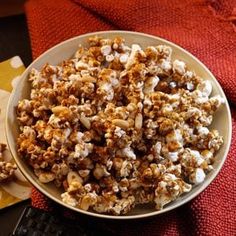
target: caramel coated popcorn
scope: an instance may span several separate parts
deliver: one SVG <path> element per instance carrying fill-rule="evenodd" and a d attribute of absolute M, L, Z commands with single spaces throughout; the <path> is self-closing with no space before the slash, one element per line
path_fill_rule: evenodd
<path fill-rule="evenodd" d="M 210 81 L 202 79 L 189 69 L 185 62 L 180 60 L 171 60 L 172 48 L 164 45 L 150 46 L 144 49 L 137 44 L 126 46 L 124 38 L 107 39 L 93 36 L 89 41 L 89 48 L 79 47 L 73 58 L 65 61 L 57 66 L 46 64 L 40 72 L 33 68 L 28 78 L 32 86 L 30 98 L 19 101 L 17 112 L 21 133 L 18 138 L 18 152 L 32 168 L 42 183 L 54 182 L 58 187 L 63 186 L 62 201 L 72 206 L 85 210 L 92 210 L 96 212 L 118 215 L 127 213 L 138 204 L 155 203 L 157 211 L 161 209 L 167 204 L 178 198 L 181 194 L 191 191 L 192 186 L 203 182 L 208 172 L 213 169 L 212 165 L 217 152 L 223 144 L 223 140 L 218 131 L 209 128 L 215 112 L 225 100 L 218 95 L 211 98 L 212 86 Z"/>
<path fill-rule="evenodd" d="M 3 157 L 3 153 L 6 149 L 6 145 L 1 143 L 0 144 L 0 183 L 3 182 L 9 181 L 12 178 L 17 167 L 16 168 L 16 164 L 12 164 L 14 163 L 4 161 Z"/>

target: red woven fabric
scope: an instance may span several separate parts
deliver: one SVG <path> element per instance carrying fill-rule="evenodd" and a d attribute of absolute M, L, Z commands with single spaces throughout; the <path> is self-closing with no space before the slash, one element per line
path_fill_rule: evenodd
<path fill-rule="evenodd" d="M 165 38 L 178 44 L 197 56 L 214 74 L 224 89 L 232 107 L 233 131 L 232 145 L 229 154 L 221 172 L 210 186 L 202 193 L 189 203 L 175 210 L 160 216 L 154 217 L 145 220 L 121 221 L 107 221 L 88 218 L 93 222 L 111 230 L 114 234 L 123 235 L 236 235 L 236 158 L 236 112 L 234 107 L 236 103 L 236 30 L 235 26 L 236 10 L 236 1 L 210 0 L 195 0 L 191 1 L 185 0 L 144 0 L 120 0 L 115 2 L 111 0 L 77 0 L 73 1 L 65 0 L 29 0 L 26 5 L 26 12 L 31 41 L 33 56 L 35 58 L 52 46 L 70 37 L 93 31 L 116 29 L 133 30 L 152 34 Z M 32 195 L 32 204 L 37 207 L 50 209 L 52 203 L 34 189 Z M 81 220 L 82 222 L 89 217 L 83 216 Z"/>

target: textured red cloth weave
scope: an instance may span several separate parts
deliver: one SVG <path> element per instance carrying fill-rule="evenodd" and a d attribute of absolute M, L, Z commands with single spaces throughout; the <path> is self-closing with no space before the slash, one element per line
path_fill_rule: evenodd
<path fill-rule="evenodd" d="M 236 138 L 236 112 L 235 108 L 236 102 L 236 27 L 236 1 L 210 0 L 195 0 L 191 1 L 185 0 L 144 0 L 120 0 L 115 2 L 111 0 L 77 0 L 73 1 L 65 0 L 29 0 L 26 5 L 26 12 L 31 41 L 33 55 L 34 59 L 47 49 L 60 42 L 71 37 L 85 33 L 95 31 L 115 29 L 131 30 L 148 33 L 162 37 L 178 44 L 197 56 L 214 74 L 222 86 L 231 104 L 232 111 L 233 129 L 232 145 L 226 161 L 220 173 L 211 185 L 202 193 L 192 201 L 177 209 L 165 214 L 144 220 L 122 221 L 114 221 L 104 222 L 104 220 L 89 218 L 89 220 L 108 228 L 118 235 L 236 235 Z M 37 207 L 48 209 L 54 205 L 47 198 L 34 189 L 32 193 L 32 204 Z M 81 221 L 88 217 L 82 216 Z"/>

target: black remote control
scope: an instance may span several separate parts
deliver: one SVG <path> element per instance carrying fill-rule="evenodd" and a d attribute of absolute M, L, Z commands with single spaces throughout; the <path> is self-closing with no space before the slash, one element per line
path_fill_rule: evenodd
<path fill-rule="evenodd" d="M 50 213 L 39 209 L 28 206 L 23 212 L 11 236 L 82 236 L 103 235 L 107 235 L 108 232 L 103 232 L 99 230 L 94 228 L 90 228 L 89 231 L 82 228 L 75 222 L 73 223 L 71 221 L 57 217 Z"/>

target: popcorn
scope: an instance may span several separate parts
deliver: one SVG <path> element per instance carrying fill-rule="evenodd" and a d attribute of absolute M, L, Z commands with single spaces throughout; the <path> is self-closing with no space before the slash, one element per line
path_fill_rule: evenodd
<path fill-rule="evenodd" d="M 117 137 L 121 138 L 122 136 L 126 134 L 126 132 L 119 127 L 116 127 L 114 133 Z"/>
<path fill-rule="evenodd" d="M 180 74 L 181 75 L 183 75 L 185 72 L 186 64 L 182 61 L 179 60 L 175 60 L 173 63 L 173 70 Z"/>
<path fill-rule="evenodd" d="M 212 89 L 211 82 L 198 77 L 194 72 L 190 70 L 185 62 L 178 59 L 172 60 L 172 48 L 165 45 L 152 46 L 142 49 L 139 44 L 126 45 L 123 38 L 106 39 L 98 37 L 91 37 L 88 49 L 80 46 L 72 59 L 68 59 L 58 66 L 45 65 L 40 72 L 33 69 L 29 76 L 32 86 L 30 98 L 19 101 L 17 109 L 17 118 L 19 122 L 21 133 L 18 138 L 18 151 L 32 167 L 36 175 L 42 183 L 52 182 L 58 187 L 64 187 L 64 193 L 60 194 L 63 202 L 86 211 L 91 210 L 101 213 L 119 215 L 128 213 L 138 204 L 155 203 L 157 211 L 161 209 L 184 193 L 191 191 L 192 186 L 202 183 L 206 177 L 206 173 L 212 170 L 215 156 L 223 143 L 223 139 L 217 130 L 212 130 L 210 126 L 215 112 L 225 101 L 218 95 L 211 97 Z M 14 168 L 0 161 L 0 169 L 8 167 L 8 173 L 12 173 Z"/>
<path fill-rule="evenodd" d="M 135 160 L 136 158 L 136 156 L 133 150 L 130 146 L 126 147 L 121 150 L 121 152 L 124 158 L 125 156 L 126 158 Z"/>
<path fill-rule="evenodd" d="M 66 193 L 61 194 L 62 201 L 67 204 L 71 206 L 75 207 L 78 203 L 75 198 L 72 197 L 69 193 L 65 192 Z"/>
<path fill-rule="evenodd" d="M 105 45 L 101 47 L 101 53 L 105 56 L 109 55 L 111 53 L 112 49 L 110 45 Z"/>
<path fill-rule="evenodd" d="M 203 182 L 206 176 L 204 172 L 201 168 L 196 168 L 198 169 L 195 169 L 193 173 L 189 176 L 190 181 L 195 184 L 199 184 Z"/>
<path fill-rule="evenodd" d="M 210 81 L 208 80 L 204 80 L 206 81 L 202 81 L 197 87 L 197 90 L 201 91 L 202 93 L 203 94 L 208 97 L 211 93 L 212 91 L 212 86 Z"/>
<path fill-rule="evenodd" d="M 44 171 L 41 172 L 37 174 L 40 182 L 43 183 L 47 183 L 52 182 L 55 178 L 55 174 L 50 172 L 42 172 Z"/>
<path fill-rule="evenodd" d="M 108 62 L 112 62 L 114 60 L 114 56 L 112 55 L 106 55 L 106 61 Z"/>
<path fill-rule="evenodd" d="M 161 64 L 161 68 L 165 71 L 169 71 L 172 67 L 170 61 L 166 60 L 163 60 Z"/>
<path fill-rule="evenodd" d="M 128 55 L 126 54 L 122 54 L 119 59 L 120 61 L 120 63 L 125 64 L 126 63 L 128 59 Z"/>
<path fill-rule="evenodd" d="M 147 79 L 145 83 L 144 94 L 148 94 L 154 92 L 154 90 L 160 80 L 157 76 L 153 76 L 155 77 L 151 77 Z"/>
<path fill-rule="evenodd" d="M 176 162 L 178 159 L 178 152 L 168 152 L 168 157 L 172 162 Z"/>
<path fill-rule="evenodd" d="M 138 44 L 133 44 L 131 48 L 131 52 L 127 60 L 126 66 L 125 64 L 126 69 L 129 69 L 134 63 L 135 65 L 136 57 L 137 56 L 139 52 L 143 52 L 141 48 Z"/>
<path fill-rule="evenodd" d="M 194 84 L 192 82 L 188 82 L 187 81 L 186 86 L 189 91 L 192 91 L 194 88 Z"/>
<path fill-rule="evenodd" d="M 81 143 L 76 144 L 75 149 L 74 158 L 84 158 L 88 156 L 89 154 L 90 153 L 91 153 L 93 148 L 93 144 L 89 143 L 79 142 Z"/>
<path fill-rule="evenodd" d="M 201 127 L 203 126 L 197 128 L 197 129 L 200 136 L 204 136 L 208 134 L 209 133 L 209 129 L 206 127 Z"/>

